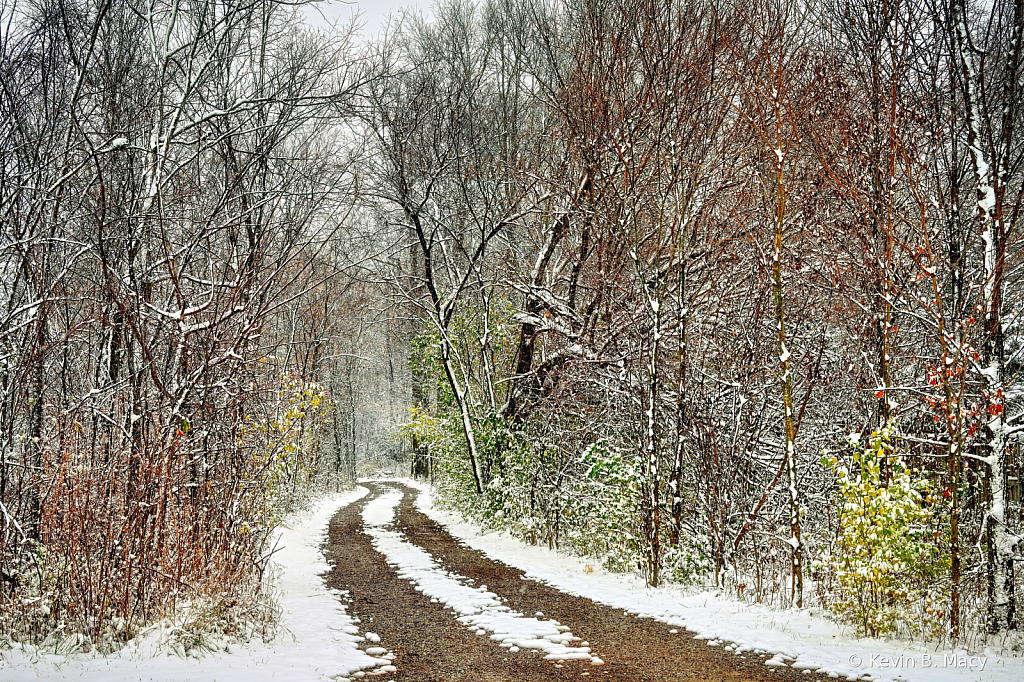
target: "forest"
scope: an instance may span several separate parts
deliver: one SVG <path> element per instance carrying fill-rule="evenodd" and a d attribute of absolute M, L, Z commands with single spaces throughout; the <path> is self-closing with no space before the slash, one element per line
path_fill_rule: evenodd
<path fill-rule="evenodd" d="M 439 0 L 428 13 L 400 13 L 375 38 L 357 40 L 355 26 L 311 26 L 294 0 L 0 0 L 0 643 L 73 636 L 102 651 L 115 650 L 147 624 L 188 604 L 191 633 L 272 630 L 276 608 L 264 582 L 272 532 L 284 515 L 319 493 L 382 471 L 429 479 L 444 503 L 480 525 L 642 575 L 647 584 L 699 585 L 777 608 L 823 608 L 864 636 L 903 636 L 970 648 L 1013 637 L 1021 623 L 1021 439 L 1024 432 L 1022 209 L 1024 205 L 1024 0 Z"/>

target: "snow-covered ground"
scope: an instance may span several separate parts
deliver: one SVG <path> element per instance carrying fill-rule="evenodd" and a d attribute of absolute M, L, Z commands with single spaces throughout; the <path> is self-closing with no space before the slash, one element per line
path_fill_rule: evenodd
<path fill-rule="evenodd" d="M 458 620 L 480 636 L 489 635 L 491 639 L 514 654 L 524 648 L 544 651 L 546 659 L 557 661 L 572 660 L 585 660 L 598 665 L 602 663 L 601 659 L 590 654 L 590 649 L 584 644 L 572 646 L 581 639 L 573 635 L 569 627 L 552 620 L 541 620 L 542 614 L 529 617 L 514 611 L 502 604 L 496 594 L 487 591 L 487 586 L 470 587 L 466 578 L 446 571 L 439 567 L 426 551 L 408 542 L 402 533 L 387 528 L 393 521 L 395 509 L 403 497 L 401 491 L 390 491 L 368 503 L 363 512 L 364 528 L 373 540 L 374 547 L 396 568 L 399 576 L 412 582 L 418 591 L 450 608 L 459 615 Z"/>
<path fill-rule="evenodd" d="M 460 516 L 433 508 L 430 486 L 404 479 L 399 482 L 419 489 L 418 508 L 468 545 L 494 559 L 524 571 L 532 579 L 551 585 L 559 590 L 665 623 L 669 629 L 686 628 L 713 646 L 720 646 L 739 655 L 769 654 L 765 664 L 827 673 L 829 677 L 850 679 L 903 680 L 910 682 L 1019 682 L 1024 679 L 1024 658 L 998 656 L 991 652 L 970 654 L 964 651 L 938 650 L 907 641 L 855 638 L 848 629 L 808 609 L 779 611 L 726 599 L 706 592 L 694 595 L 676 587 L 648 588 L 637 578 L 589 567 L 583 560 L 524 543 L 502 532 L 481 533 L 478 526 L 464 522 Z"/>
<path fill-rule="evenodd" d="M 416 506 L 472 547 L 558 589 L 665 623 L 666 629 L 686 628 L 712 644 L 741 655 L 768 654 L 766 664 L 828 673 L 830 677 L 918 682 L 1024 681 L 1024 659 L 935 650 L 914 643 L 853 638 L 847 629 L 810 611 L 777 611 L 729 600 L 707 593 L 694 595 L 673 587 L 651 589 L 635 578 L 588 567 L 583 560 L 525 544 L 503 533 L 483 533 L 457 516 L 431 507 L 430 487 L 403 478 L 400 482 L 422 490 Z M 352 492 L 323 498 L 312 510 L 292 517 L 278 532 L 278 582 L 284 614 L 279 638 L 269 644 L 255 641 L 196 659 L 168 654 L 160 639 L 167 633 L 155 628 L 113 656 L 76 655 L 64 656 L 16 649 L 0 654 L 0 679 L 5 681 L 50 680 L 189 682 L 251 682 L 273 678 L 299 682 L 361 677 L 360 670 L 378 672 L 393 670 L 382 646 L 361 651 L 356 647 L 363 638 L 336 591 L 327 589 L 321 576 L 329 568 L 321 550 L 330 518 L 339 509 L 365 496 L 367 489 L 359 488 Z M 558 658 L 570 653 L 590 657 L 585 644 L 577 647 L 568 626 L 511 612 L 483 587 L 471 588 L 456 576 L 443 572 L 428 554 L 387 528 L 399 498 L 395 493 L 368 504 L 363 518 L 378 549 L 426 594 L 459 612 L 463 623 L 508 648 L 543 648 Z M 374 633 L 363 633 L 370 642 L 378 642 Z"/>
<path fill-rule="evenodd" d="M 157 628 L 138 638 L 113 656 L 75 655 L 68 657 L 16 649 L 0 653 L 0 678 L 6 682 L 20 682 L 30 680 L 80 680 L 100 682 L 126 682 L 130 680 L 169 682 L 253 682 L 257 680 L 278 679 L 290 682 L 321 682 L 366 669 L 378 669 L 391 661 L 371 657 L 356 647 L 362 639 L 358 627 L 346 612 L 337 592 L 327 588 L 321 575 L 329 568 L 321 549 L 330 519 L 337 510 L 363 497 L 369 491 L 360 487 L 351 492 L 326 496 L 309 511 L 290 517 L 277 533 L 277 584 L 283 616 L 277 639 L 269 644 L 257 641 L 227 647 L 228 651 L 211 654 L 200 659 L 184 658 L 169 653 L 161 644 L 162 631 Z"/>

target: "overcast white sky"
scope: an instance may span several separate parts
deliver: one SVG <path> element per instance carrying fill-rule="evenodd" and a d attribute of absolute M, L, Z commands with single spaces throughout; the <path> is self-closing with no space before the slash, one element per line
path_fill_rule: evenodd
<path fill-rule="evenodd" d="M 306 14 L 310 22 L 320 24 L 333 22 L 346 23 L 357 10 L 361 15 L 361 20 L 364 24 L 363 33 L 364 38 L 376 35 L 384 25 L 390 15 L 397 15 L 399 10 L 403 8 L 411 8 L 426 12 L 432 4 L 432 0 L 348 0 L 329 0 L 306 10 Z"/>

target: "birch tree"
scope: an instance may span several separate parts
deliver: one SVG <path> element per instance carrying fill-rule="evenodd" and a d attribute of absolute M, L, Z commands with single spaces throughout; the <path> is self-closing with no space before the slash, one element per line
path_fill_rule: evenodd
<path fill-rule="evenodd" d="M 1021 536 L 1011 531 L 1007 522 L 1006 471 L 1008 438 L 1024 427 L 1019 421 L 1019 407 L 1006 400 L 1013 377 L 1007 376 L 1005 341 L 1004 290 L 1007 280 L 1007 260 L 1014 255 L 1019 228 L 1017 222 L 1024 196 L 1021 182 L 1020 121 L 1024 113 L 1024 92 L 1020 83 L 1024 68 L 1024 9 L 1019 2 L 995 2 L 976 25 L 970 16 L 975 7 L 967 1 L 947 3 L 945 19 L 950 32 L 966 124 L 966 146 L 970 159 L 976 196 L 974 224 L 983 245 L 980 306 L 985 322 L 978 370 L 984 386 L 986 451 L 984 457 L 990 501 L 984 520 L 987 553 L 988 629 L 994 634 L 1016 626 L 1016 604 L 1014 580 L 1014 558 Z"/>

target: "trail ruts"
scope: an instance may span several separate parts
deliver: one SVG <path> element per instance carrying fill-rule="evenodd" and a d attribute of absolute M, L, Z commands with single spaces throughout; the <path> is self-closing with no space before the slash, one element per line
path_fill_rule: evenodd
<path fill-rule="evenodd" d="M 527 615 L 540 611 L 572 629 L 573 634 L 589 641 L 592 651 L 606 662 L 602 667 L 579 661 L 553 662 L 532 651 L 511 653 L 486 637 L 478 636 L 456 621 L 453 612 L 438 603 L 433 603 L 404 579 L 373 549 L 370 538 L 362 531 L 361 511 L 368 501 L 379 496 L 384 486 L 370 484 L 371 495 L 339 512 L 330 523 L 327 557 L 333 568 L 327 576 L 328 586 L 351 592 L 351 613 L 361 619 L 361 629 L 379 633 L 382 645 L 395 653 L 398 671 L 388 678 L 414 681 L 519 682 L 596 679 L 630 682 L 671 680 L 792 682 L 810 677 L 789 669 L 769 669 L 752 653 L 743 658 L 693 639 L 691 633 L 668 634 L 670 626 L 562 593 L 543 584 L 523 578 L 523 572 L 491 560 L 461 544 L 412 506 L 415 490 L 389 483 L 387 487 L 399 487 L 405 494 L 398 511 L 396 526 L 411 542 L 425 549 L 447 570 L 485 585 L 510 607 Z"/>

